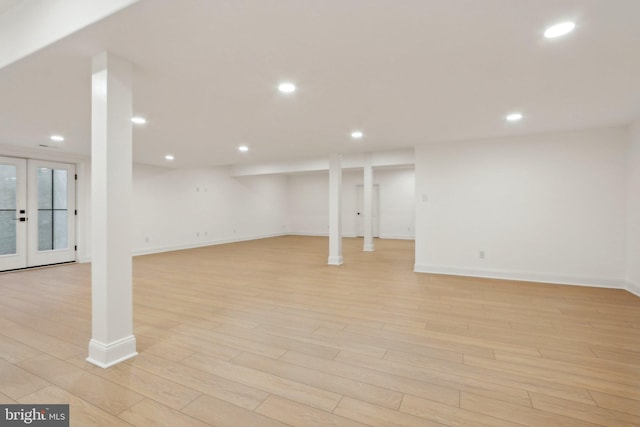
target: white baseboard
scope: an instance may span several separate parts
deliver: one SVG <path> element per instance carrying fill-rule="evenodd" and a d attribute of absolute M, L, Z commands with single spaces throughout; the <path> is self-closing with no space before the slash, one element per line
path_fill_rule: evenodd
<path fill-rule="evenodd" d="M 145 248 L 137 248 L 132 251 L 132 256 L 148 255 L 152 254 L 196 248 L 223 244 L 254 240 L 283 236 L 289 233 L 272 233 L 274 234 L 269 234 L 237 237 L 222 239 L 209 240 L 200 242 L 184 244 L 151 247 Z M 90 255 L 85 257 L 79 257 L 77 262 L 82 263 L 87 263 L 92 261 Z"/>
<path fill-rule="evenodd" d="M 521 272 L 504 270 L 470 269 L 455 267 L 444 266 L 422 265 L 415 264 L 414 271 L 420 273 L 426 273 L 486 278 L 545 283 L 567 285 L 597 287 L 619 289 L 627 289 L 624 279 L 619 278 L 589 277 L 572 276 L 532 272 Z"/>
<path fill-rule="evenodd" d="M 287 232 L 286 235 L 299 236 L 320 237 L 327 237 L 330 235 L 326 232 Z M 342 236 L 344 238 L 353 238 L 357 237 L 357 235 L 353 233 L 343 233 Z"/>
<path fill-rule="evenodd" d="M 415 236 L 413 235 L 390 235 L 382 234 L 378 236 L 380 239 L 384 239 L 401 240 L 415 240 Z"/>
<path fill-rule="evenodd" d="M 184 244 L 163 246 L 159 247 L 141 248 L 135 249 L 133 252 L 133 256 L 145 255 L 166 252 L 189 249 L 237 242 L 262 239 L 266 238 L 277 237 L 285 235 L 284 233 L 274 233 L 272 234 L 268 234 L 247 236 L 210 240 L 199 242 Z"/>
<path fill-rule="evenodd" d="M 634 294 L 639 297 L 640 297 L 640 283 L 635 283 L 631 281 L 627 280 L 629 281 L 626 281 L 626 290 L 633 294 Z"/>
<path fill-rule="evenodd" d="M 103 343 L 92 338 L 89 343 L 89 355 L 86 360 L 89 362 L 102 368 L 107 368 L 137 355 L 136 346 L 136 341 L 135 336 L 131 335 L 111 343 Z"/>
<path fill-rule="evenodd" d="M 415 240 L 415 236 L 411 235 L 396 235 L 385 234 L 376 236 L 376 238 L 384 239 L 401 240 Z M 288 232 L 287 235 L 302 236 L 324 237 L 328 237 L 328 233 L 308 232 Z M 343 233 L 342 237 L 346 238 L 350 238 L 363 237 L 353 233 Z"/>

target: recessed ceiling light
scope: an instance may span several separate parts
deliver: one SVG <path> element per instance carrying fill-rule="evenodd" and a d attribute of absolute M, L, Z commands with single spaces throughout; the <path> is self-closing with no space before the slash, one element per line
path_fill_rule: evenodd
<path fill-rule="evenodd" d="M 170 154 L 166 154 L 168 155 L 165 155 L 165 159 L 169 161 L 172 161 L 176 158 L 172 155 Z"/>
<path fill-rule="evenodd" d="M 523 117 L 524 116 L 520 113 L 512 113 L 506 116 L 506 118 L 507 121 L 513 122 L 521 120 Z"/>
<path fill-rule="evenodd" d="M 50 138 L 53 141 L 57 142 L 61 142 L 65 140 L 66 139 L 62 136 L 58 135 L 51 135 Z"/>
<path fill-rule="evenodd" d="M 142 117 L 134 117 L 130 120 L 135 124 L 144 124 L 146 123 L 146 119 Z"/>
<path fill-rule="evenodd" d="M 280 92 L 285 93 L 292 93 L 296 91 L 296 85 L 290 82 L 284 82 L 279 84 L 278 89 Z"/>
<path fill-rule="evenodd" d="M 547 38 L 554 38 L 562 36 L 572 31 L 575 27 L 575 22 L 563 22 L 558 24 L 557 24 L 547 28 L 545 31 L 544 36 Z"/>
<path fill-rule="evenodd" d="M 351 133 L 351 137 L 354 139 L 359 139 L 363 138 L 364 135 L 362 131 L 355 131 Z"/>
<path fill-rule="evenodd" d="M 247 152 L 249 151 L 249 147 L 245 145 L 240 145 L 238 148 L 239 151 L 242 152 Z"/>

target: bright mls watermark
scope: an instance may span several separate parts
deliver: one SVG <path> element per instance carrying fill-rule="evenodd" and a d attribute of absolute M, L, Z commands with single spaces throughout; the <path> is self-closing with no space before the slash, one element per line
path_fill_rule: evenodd
<path fill-rule="evenodd" d="M 24 405 L 20 404 L 6 405 L 0 405 L 0 427 L 27 426 L 58 427 L 69 427 L 69 404 L 42 405 Z"/>

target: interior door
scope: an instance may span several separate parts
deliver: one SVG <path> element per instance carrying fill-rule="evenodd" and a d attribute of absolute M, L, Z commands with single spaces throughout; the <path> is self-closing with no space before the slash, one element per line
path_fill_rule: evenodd
<path fill-rule="evenodd" d="M 35 160 L 28 160 L 28 251 L 27 262 L 28 266 L 36 266 L 75 261 L 75 165 Z"/>
<path fill-rule="evenodd" d="M 357 201 L 356 226 L 356 231 L 357 237 L 364 237 L 364 185 L 357 185 L 356 188 Z M 373 226 L 373 237 L 379 237 L 378 201 L 379 185 L 374 183 L 372 191 L 372 198 L 373 210 L 372 214 Z"/>
<path fill-rule="evenodd" d="M 23 159 L 0 157 L 0 271 L 22 268 L 27 267 L 27 247 L 26 243 L 27 229 L 27 180 L 27 161 Z"/>

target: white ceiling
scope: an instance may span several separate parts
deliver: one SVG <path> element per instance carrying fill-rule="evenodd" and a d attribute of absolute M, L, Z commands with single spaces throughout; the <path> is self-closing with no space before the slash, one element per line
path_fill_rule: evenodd
<path fill-rule="evenodd" d="M 374 151 L 411 147 L 421 143 L 495 137 L 626 124 L 640 117 L 640 1 L 636 0 L 185 0 L 144 0 L 72 35 L 0 71 L 0 144 L 34 147 L 50 143 L 49 134 L 62 133 L 67 140 L 54 150 L 88 154 L 90 150 L 90 78 L 91 56 L 106 49 L 132 61 L 136 67 L 134 111 L 148 119 L 147 125 L 134 129 L 134 159 L 139 162 L 165 165 L 164 154 L 174 153 L 177 167 L 250 163 L 324 156 L 334 152 Z M 541 36 L 546 26 L 565 20 L 575 20 L 577 29 L 565 38 L 549 40 Z M 277 83 L 285 79 L 295 81 L 299 89 L 292 97 L 277 92 Z M 519 110 L 526 116 L 520 123 L 505 123 L 505 114 Z M 366 138 L 356 143 L 348 136 L 353 129 L 363 129 Z M 252 150 L 242 155 L 235 148 L 245 142 Z"/>
<path fill-rule="evenodd" d="M 13 7 L 14 5 L 20 1 L 21 0 L 0 0 L 0 14 L 2 14 Z"/>

